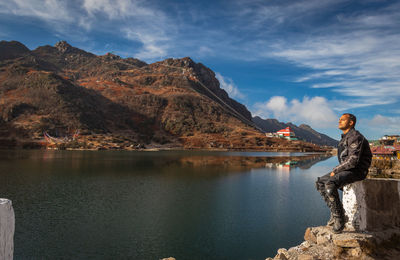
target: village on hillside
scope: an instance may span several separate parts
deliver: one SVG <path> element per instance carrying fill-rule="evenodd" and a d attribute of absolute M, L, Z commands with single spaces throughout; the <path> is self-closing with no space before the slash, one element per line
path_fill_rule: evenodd
<path fill-rule="evenodd" d="M 385 135 L 378 140 L 370 141 L 370 145 L 373 156 L 372 164 L 369 171 L 369 176 L 372 177 L 391 178 L 395 178 L 400 179 L 400 135 Z"/>
<path fill-rule="evenodd" d="M 385 135 L 378 140 L 370 142 L 371 151 L 372 151 L 374 158 L 374 159 L 383 160 L 399 160 L 400 158 L 400 135 Z"/>

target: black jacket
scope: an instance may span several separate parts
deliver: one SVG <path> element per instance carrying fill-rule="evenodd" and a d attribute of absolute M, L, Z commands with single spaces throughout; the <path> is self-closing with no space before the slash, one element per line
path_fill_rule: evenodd
<path fill-rule="evenodd" d="M 339 143 L 338 148 L 338 159 L 340 164 L 333 169 L 333 172 L 336 173 L 343 171 L 350 170 L 354 170 L 361 173 L 367 173 L 369 167 L 371 163 L 372 158 L 372 154 L 370 149 L 369 144 L 366 138 L 356 130 L 352 127 L 346 134 L 342 134 L 342 138 Z"/>

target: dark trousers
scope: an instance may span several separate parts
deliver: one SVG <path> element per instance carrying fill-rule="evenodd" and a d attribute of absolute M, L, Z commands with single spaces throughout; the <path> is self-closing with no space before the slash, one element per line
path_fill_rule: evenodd
<path fill-rule="evenodd" d="M 331 212 L 331 218 L 337 218 L 341 219 L 344 224 L 344 215 L 345 213 L 339 196 L 338 189 L 340 189 L 344 186 L 351 183 L 365 179 L 366 173 L 355 171 L 344 171 L 337 173 L 333 176 L 330 176 L 330 173 L 324 175 L 318 178 L 316 182 L 316 188 L 319 192 L 329 208 Z"/>
<path fill-rule="evenodd" d="M 351 183 L 358 181 L 360 181 L 366 178 L 366 173 L 355 171 L 350 170 L 348 171 L 344 171 L 337 173 L 333 176 L 330 176 L 330 173 L 329 173 L 317 178 L 316 185 L 318 190 L 325 190 L 326 185 L 327 186 L 333 186 L 337 189 L 341 189 L 344 186 Z"/>

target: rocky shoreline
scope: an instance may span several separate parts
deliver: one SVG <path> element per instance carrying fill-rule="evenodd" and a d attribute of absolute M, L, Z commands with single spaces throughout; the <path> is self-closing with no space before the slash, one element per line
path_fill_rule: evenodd
<path fill-rule="evenodd" d="M 331 227 L 325 226 L 311 227 L 306 229 L 304 236 L 304 242 L 297 246 L 286 249 L 284 248 L 278 249 L 277 254 L 274 258 L 269 257 L 265 260 L 306 260 L 329 259 L 347 259 L 352 260 L 361 259 L 366 260 L 379 259 L 383 260 L 388 259 L 395 259 L 400 256 L 400 250 L 398 246 L 400 243 L 400 230 L 395 229 L 378 232 L 358 232 L 346 230 L 339 234 L 334 234 Z"/>
<path fill-rule="evenodd" d="M 195 150 L 218 151 L 259 151 L 282 152 L 319 152 L 332 154 L 332 147 L 322 146 L 301 141 L 290 141 L 279 138 L 270 138 L 250 135 L 243 135 L 238 138 L 219 140 L 211 138 L 194 136 L 183 138 L 176 138 L 165 143 L 153 142 L 139 142 L 128 135 L 118 134 L 93 134 L 91 135 L 82 135 L 75 139 L 64 142 L 58 142 L 50 143 L 41 137 L 23 139 L 19 138 L 0 138 L 0 149 L 44 149 L 67 150 L 123 150 L 132 151 L 137 150 L 141 151 L 146 150 Z"/>
<path fill-rule="evenodd" d="M 304 242 L 297 246 L 288 249 L 279 249 L 277 255 L 273 258 L 266 259 L 302 260 L 325 259 L 363 259 L 367 260 L 372 259 L 383 260 L 388 259 L 400 259 L 400 180 L 396 179 L 369 178 L 364 180 L 347 185 L 343 188 L 343 206 L 347 219 L 344 231 L 339 234 L 335 234 L 330 226 L 311 227 L 307 229 L 304 235 Z"/>

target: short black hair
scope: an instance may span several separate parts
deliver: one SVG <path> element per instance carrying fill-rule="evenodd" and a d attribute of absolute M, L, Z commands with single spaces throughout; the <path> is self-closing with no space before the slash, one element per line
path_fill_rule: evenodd
<path fill-rule="evenodd" d="M 342 115 L 347 115 L 351 121 L 353 121 L 354 124 L 353 127 L 356 125 L 356 120 L 357 122 L 356 116 L 350 113 L 345 113 Z"/>

